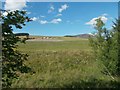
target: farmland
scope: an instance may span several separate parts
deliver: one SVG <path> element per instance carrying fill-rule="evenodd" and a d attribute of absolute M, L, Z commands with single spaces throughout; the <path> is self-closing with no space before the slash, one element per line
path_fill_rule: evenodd
<path fill-rule="evenodd" d="M 30 67 L 31 67 L 34 72 L 25 74 L 21 74 L 18 80 L 15 79 L 13 82 L 12 87 L 15 88 L 65 88 L 92 87 L 110 87 L 117 86 L 118 78 L 114 76 L 114 80 L 110 75 L 106 75 L 102 73 L 103 67 L 103 63 L 95 59 L 94 55 L 93 55 L 91 47 L 90 48 L 88 39 L 79 38 L 67 37 L 57 37 L 53 40 L 56 40 L 56 41 L 27 41 L 26 40 L 26 44 L 24 44 L 18 43 L 18 50 L 23 53 L 27 53 L 29 55 L 28 57 L 28 61 L 24 62 Z M 57 41 L 57 40 L 60 40 L 62 41 Z"/>

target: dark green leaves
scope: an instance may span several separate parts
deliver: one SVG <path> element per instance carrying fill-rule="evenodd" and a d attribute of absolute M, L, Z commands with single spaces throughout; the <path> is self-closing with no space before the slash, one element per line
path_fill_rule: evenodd
<path fill-rule="evenodd" d="M 12 82 L 12 80 L 18 77 L 20 75 L 17 73 L 27 73 L 32 70 L 24 64 L 24 61 L 26 61 L 28 56 L 27 54 L 23 54 L 18 51 L 17 50 L 17 43 L 20 42 L 25 43 L 25 40 L 22 40 L 14 35 L 12 31 L 13 31 L 12 27 L 14 26 L 19 29 L 22 29 L 22 26 L 25 26 L 25 22 L 29 22 L 30 20 L 26 15 L 25 17 L 26 11 L 21 11 L 15 10 L 17 11 L 10 12 L 9 11 L 7 16 L 2 16 L 2 21 L 3 19 L 2 26 L 2 61 L 3 59 L 2 66 L 2 84 L 3 88 L 9 88 L 11 86 Z"/>

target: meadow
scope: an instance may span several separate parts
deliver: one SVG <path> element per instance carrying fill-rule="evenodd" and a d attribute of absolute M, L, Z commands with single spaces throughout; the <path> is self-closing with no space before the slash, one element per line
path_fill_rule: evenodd
<path fill-rule="evenodd" d="M 23 53 L 27 53 L 29 55 L 28 57 L 28 61 L 25 62 L 25 64 L 29 66 L 34 71 L 30 73 L 25 73 L 20 75 L 19 79 L 14 79 L 12 86 L 14 88 L 75 88 L 94 87 L 118 87 L 119 81 L 118 77 L 114 76 L 114 80 L 110 75 L 104 75 L 106 74 L 102 73 L 104 67 L 101 61 L 96 60 L 95 56 L 93 55 L 91 47 L 90 48 L 88 39 L 77 38 L 67 37 L 58 37 L 56 38 L 64 41 L 55 42 L 49 41 L 26 41 L 26 44 L 24 44 L 18 43 L 18 50 Z"/>

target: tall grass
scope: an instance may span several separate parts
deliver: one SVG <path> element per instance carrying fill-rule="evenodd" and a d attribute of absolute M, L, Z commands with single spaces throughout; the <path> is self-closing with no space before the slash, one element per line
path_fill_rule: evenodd
<path fill-rule="evenodd" d="M 87 41 L 86 40 L 84 41 L 74 41 L 54 42 L 27 42 L 24 46 L 23 44 L 19 44 L 19 48 L 18 49 L 22 52 L 29 54 L 28 61 L 26 62 L 25 63 L 33 69 L 34 73 L 25 74 L 21 74 L 19 79 L 17 80 L 15 79 L 13 84 L 12 87 L 17 88 L 63 88 L 70 87 L 68 88 L 85 87 L 105 87 L 103 86 L 109 87 L 113 87 L 110 85 L 117 85 L 114 82 L 109 84 L 110 80 L 114 81 L 111 77 L 100 72 L 104 69 L 103 68 L 101 62 L 96 60 L 92 53 Z"/>

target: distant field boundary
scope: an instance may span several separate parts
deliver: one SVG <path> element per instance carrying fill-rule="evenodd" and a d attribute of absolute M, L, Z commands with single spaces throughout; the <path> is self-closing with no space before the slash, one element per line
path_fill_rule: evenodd
<path fill-rule="evenodd" d="M 48 41 L 46 42 L 50 41 L 48 42 L 54 42 L 65 41 L 63 40 L 53 40 L 41 39 L 33 39 L 29 40 L 26 41 Z"/>

